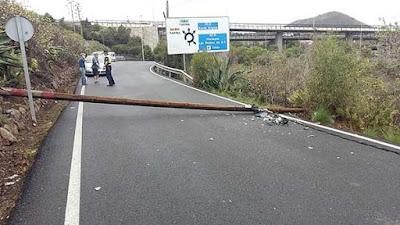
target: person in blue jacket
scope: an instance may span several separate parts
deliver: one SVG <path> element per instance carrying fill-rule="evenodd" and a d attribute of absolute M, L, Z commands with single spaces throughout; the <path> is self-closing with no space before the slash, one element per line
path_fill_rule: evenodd
<path fill-rule="evenodd" d="M 79 60 L 78 60 L 80 72 L 81 73 L 82 85 L 87 85 L 86 71 L 85 68 L 85 54 L 83 53 L 81 53 L 80 56 Z"/>

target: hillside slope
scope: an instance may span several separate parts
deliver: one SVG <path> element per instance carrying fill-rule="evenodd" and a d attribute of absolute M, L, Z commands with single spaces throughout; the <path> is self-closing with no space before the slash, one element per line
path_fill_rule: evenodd
<path fill-rule="evenodd" d="M 314 25 L 318 27 L 319 26 L 339 26 L 354 27 L 354 26 L 358 27 L 363 26 L 363 27 L 367 27 L 368 25 L 353 18 L 343 13 L 335 11 L 330 12 L 326 13 L 310 18 L 297 20 L 291 23 L 290 25 L 301 25 L 312 26 Z"/>

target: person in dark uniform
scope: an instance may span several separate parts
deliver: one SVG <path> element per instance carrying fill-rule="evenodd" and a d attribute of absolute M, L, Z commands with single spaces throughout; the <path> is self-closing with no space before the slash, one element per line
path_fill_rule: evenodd
<path fill-rule="evenodd" d="M 104 61 L 104 65 L 106 69 L 106 76 L 109 82 L 110 83 L 106 86 L 111 86 L 115 85 L 115 83 L 111 73 L 111 61 L 112 63 L 111 57 L 108 56 L 108 52 L 106 51 L 104 51 L 104 57 L 105 55 Z"/>

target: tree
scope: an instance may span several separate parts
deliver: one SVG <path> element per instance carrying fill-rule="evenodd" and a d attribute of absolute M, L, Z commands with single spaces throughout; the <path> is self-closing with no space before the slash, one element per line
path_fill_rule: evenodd
<path fill-rule="evenodd" d="M 348 52 L 348 46 L 340 42 L 336 39 L 332 37 L 323 37 L 320 39 L 315 41 L 312 53 L 311 70 L 310 76 L 306 85 L 306 89 L 309 103 L 312 109 L 324 108 L 331 113 L 335 113 L 337 109 L 343 109 L 352 104 L 358 92 L 358 84 L 357 80 L 363 75 L 363 68 L 357 58 L 352 52 Z"/>
<path fill-rule="evenodd" d="M 130 28 L 126 28 L 122 25 L 118 27 L 117 32 L 117 39 L 116 37 L 118 44 L 127 44 L 130 40 L 131 36 L 130 38 L 131 29 Z"/>

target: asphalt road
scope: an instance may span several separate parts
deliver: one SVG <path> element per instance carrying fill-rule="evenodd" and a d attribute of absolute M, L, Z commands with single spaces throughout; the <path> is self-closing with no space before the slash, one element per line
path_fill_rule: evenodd
<path fill-rule="evenodd" d="M 248 113 L 233 113 L 198 110 L 169 109 L 84 103 L 83 116 L 80 201 L 80 224 L 286 224 L 400 224 L 400 155 L 323 132 L 290 122 L 288 126 L 270 126 Z M 9 224 L 64 224 L 76 118 L 78 103 L 70 103 L 43 143 L 32 172 L 25 183 L 23 194 L 11 216 Z M 151 63 L 133 62 L 117 62 L 113 69 L 116 86 L 107 88 L 105 78 L 101 78 L 101 85 L 95 85 L 90 77 L 85 95 L 93 95 L 127 97 L 143 99 L 226 104 L 232 103 L 185 87 L 151 74 L 149 70 Z"/>

